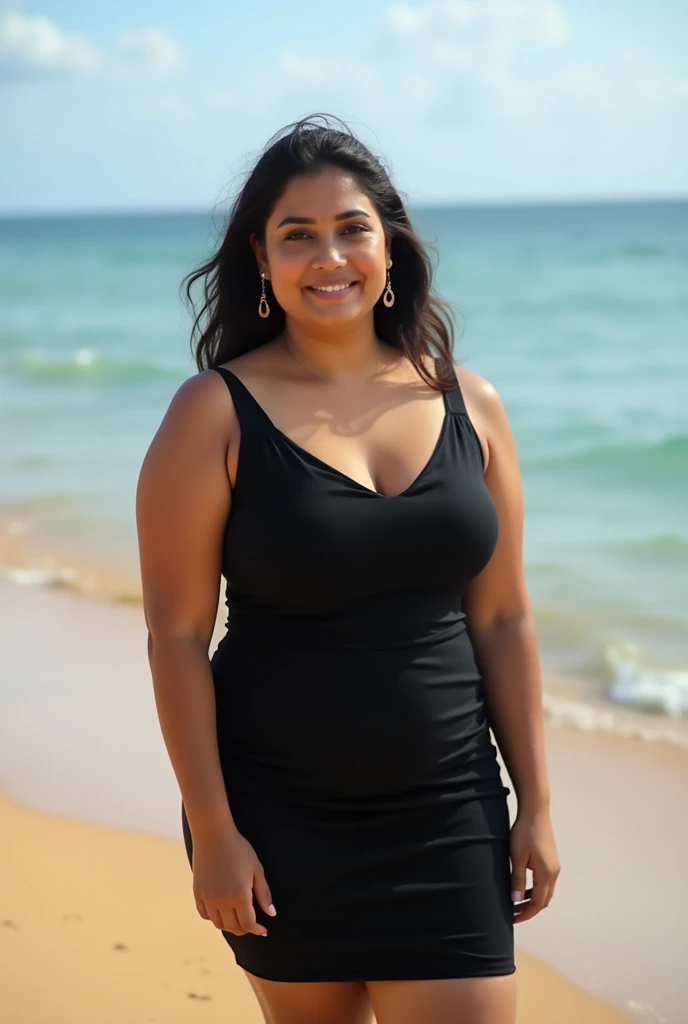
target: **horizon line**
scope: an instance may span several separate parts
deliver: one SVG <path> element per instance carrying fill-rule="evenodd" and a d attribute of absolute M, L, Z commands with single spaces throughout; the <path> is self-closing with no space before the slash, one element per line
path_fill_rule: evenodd
<path fill-rule="evenodd" d="M 404 203 L 409 210 L 510 208 L 595 205 L 688 202 L 688 193 L 678 194 L 644 194 L 553 197 L 542 197 L 499 199 L 435 199 Z M 133 206 L 111 207 L 103 206 L 66 208 L 48 208 L 0 209 L 0 219 L 5 220 L 17 219 L 136 216 L 166 216 L 175 215 L 188 216 L 213 214 L 221 207 L 225 213 L 229 207 L 217 202 L 216 206 Z"/>

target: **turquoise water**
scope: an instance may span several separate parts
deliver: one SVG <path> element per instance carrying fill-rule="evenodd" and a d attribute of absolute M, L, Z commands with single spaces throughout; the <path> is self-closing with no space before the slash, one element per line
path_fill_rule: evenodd
<path fill-rule="evenodd" d="M 519 452 L 526 507 L 524 551 L 527 578 L 545 663 L 588 680 L 597 696 L 679 718 L 688 707 L 688 202 L 410 210 L 420 234 L 438 247 L 436 288 L 460 309 L 454 357 L 495 384 L 507 410 Z M 120 579 L 111 596 L 137 590 L 137 568 L 133 491 L 143 455 L 178 384 L 195 371 L 189 347 L 190 321 L 177 293 L 182 276 L 210 252 L 216 235 L 210 214 L 17 219 L 0 220 L 0 522 L 4 573 L 18 583 L 84 583 L 96 591 L 109 572 Z"/>

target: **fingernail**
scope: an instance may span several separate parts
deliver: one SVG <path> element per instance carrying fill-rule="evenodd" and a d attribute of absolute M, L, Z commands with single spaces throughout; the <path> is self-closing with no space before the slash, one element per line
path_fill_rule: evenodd
<path fill-rule="evenodd" d="M 268 912 L 273 916 L 275 916 L 277 912 L 275 906 L 274 908 L 274 904 L 271 903 L 268 908 Z"/>
<path fill-rule="evenodd" d="M 260 935 L 260 937 L 268 937 L 267 933 L 263 932 L 265 933 L 259 933 Z"/>
<path fill-rule="evenodd" d="M 511 898 L 513 902 L 517 902 L 521 901 L 522 897 L 522 895 L 520 891 L 516 890 L 511 893 Z"/>

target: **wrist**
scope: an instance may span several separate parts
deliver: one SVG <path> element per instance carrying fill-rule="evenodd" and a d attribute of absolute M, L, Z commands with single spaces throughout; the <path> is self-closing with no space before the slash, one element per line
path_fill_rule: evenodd
<path fill-rule="evenodd" d="M 535 814 L 549 813 L 551 804 L 550 795 L 548 794 L 527 794 L 522 797 L 517 794 L 518 813 L 533 815 Z"/>
<path fill-rule="evenodd" d="M 187 818 L 192 836 L 196 841 L 207 837 L 211 839 L 219 835 L 225 836 L 229 833 L 238 833 L 238 829 L 228 808 L 223 811 L 207 812 L 201 812 L 194 814 L 187 813 Z"/>

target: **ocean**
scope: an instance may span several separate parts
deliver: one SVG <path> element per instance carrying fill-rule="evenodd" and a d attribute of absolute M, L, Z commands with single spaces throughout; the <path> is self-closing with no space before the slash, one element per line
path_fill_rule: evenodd
<path fill-rule="evenodd" d="M 519 453 L 525 503 L 524 564 L 547 682 L 544 705 L 551 721 L 584 729 L 602 729 L 688 745 L 688 202 L 669 201 L 409 209 L 416 228 L 434 246 L 435 288 L 458 307 L 455 359 L 494 383 L 507 411 Z M 180 280 L 212 251 L 220 226 L 217 214 L 193 213 L 3 218 L 0 228 L 0 575 L 19 586 L 67 587 L 98 600 L 141 601 L 134 510 L 135 483 L 147 448 L 178 385 L 196 371 L 189 343 L 191 320 L 179 297 Z"/>

